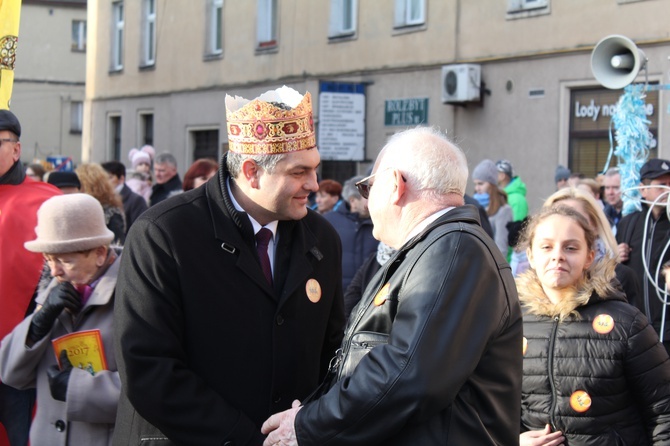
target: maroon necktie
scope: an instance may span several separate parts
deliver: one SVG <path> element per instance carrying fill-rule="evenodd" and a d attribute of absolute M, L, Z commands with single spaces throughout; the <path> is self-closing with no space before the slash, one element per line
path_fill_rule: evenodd
<path fill-rule="evenodd" d="M 257 249 L 258 254 L 263 272 L 271 287 L 273 283 L 272 277 L 272 273 L 270 261 L 268 253 L 268 245 L 270 240 L 272 236 L 272 232 L 270 229 L 263 227 L 256 233 Z"/>

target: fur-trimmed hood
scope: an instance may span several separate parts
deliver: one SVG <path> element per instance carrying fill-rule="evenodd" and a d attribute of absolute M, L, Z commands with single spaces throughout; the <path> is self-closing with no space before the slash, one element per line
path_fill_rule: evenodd
<path fill-rule="evenodd" d="M 592 265 L 587 271 L 585 277 L 575 289 L 572 298 L 562 301 L 557 304 L 552 303 L 546 295 L 536 273 L 532 268 L 528 270 L 516 278 L 516 282 L 519 298 L 523 308 L 527 312 L 535 315 L 552 317 L 557 316 L 562 320 L 571 315 L 578 315 L 576 308 L 587 304 L 593 300 L 602 300 L 613 299 L 626 301 L 623 293 L 617 289 L 617 283 L 615 279 L 616 260 L 605 257 Z"/>

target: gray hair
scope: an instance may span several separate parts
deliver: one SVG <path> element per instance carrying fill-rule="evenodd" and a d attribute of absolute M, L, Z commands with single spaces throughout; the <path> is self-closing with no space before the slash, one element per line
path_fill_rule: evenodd
<path fill-rule="evenodd" d="M 619 167 L 610 167 L 605 173 L 604 175 L 608 177 L 610 177 L 621 174 L 620 173 L 620 171 Z"/>
<path fill-rule="evenodd" d="M 359 176 L 355 176 L 351 178 L 344 182 L 342 192 L 341 194 L 343 199 L 347 201 L 351 198 L 361 199 L 362 197 L 359 192 L 355 184 L 365 178 L 364 176 L 360 175 Z"/>
<path fill-rule="evenodd" d="M 384 154 L 381 163 L 397 168 L 405 174 L 407 181 L 414 190 L 418 191 L 429 199 L 438 202 L 444 201 L 444 195 L 451 194 L 464 195 L 467 184 L 468 174 L 467 160 L 461 149 L 448 139 L 447 135 L 432 127 L 417 127 L 396 134 L 391 137 L 383 150 Z"/>
<path fill-rule="evenodd" d="M 158 155 L 155 159 L 154 163 L 155 165 L 162 164 L 167 164 L 172 166 L 176 168 L 178 167 L 176 158 L 170 153 L 165 152 Z"/>
<path fill-rule="evenodd" d="M 228 151 L 226 158 L 226 165 L 230 175 L 232 178 L 236 178 L 240 174 L 243 162 L 248 159 L 255 161 L 255 163 L 269 174 L 272 174 L 277 164 L 286 157 L 286 154 L 268 155 L 256 155 L 242 154 Z"/>

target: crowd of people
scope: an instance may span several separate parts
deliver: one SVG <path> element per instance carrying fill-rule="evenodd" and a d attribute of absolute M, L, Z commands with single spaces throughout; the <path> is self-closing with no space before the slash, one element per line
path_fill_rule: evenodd
<path fill-rule="evenodd" d="M 470 173 L 464 152 L 435 127 L 416 127 L 391 136 L 367 173 L 340 181 L 317 178 L 320 161 L 313 125 L 311 96 L 283 86 L 252 100 L 226 96 L 229 150 L 220 161 L 195 160 L 181 180 L 175 156 L 146 147 L 131 150 L 128 162 L 82 163 L 73 172 L 46 171 L 41 164 L 21 164 L 21 123 L 10 111 L 0 110 L 0 361 L 0 419 L 10 446 L 73 445 L 445 445 L 670 445 L 670 321 L 666 321 L 665 273 L 670 274 L 670 224 L 666 209 L 670 180 L 670 161 L 652 158 L 640 168 L 642 209 L 624 216 L 619 170 L 612 168 L 591 180 L 558 165 L 555 191 L 537 212 L 529 212 L 525 185 L 509 160 L 481 160 Z M 469 177 L 475 194 L 466 195 Z"/>

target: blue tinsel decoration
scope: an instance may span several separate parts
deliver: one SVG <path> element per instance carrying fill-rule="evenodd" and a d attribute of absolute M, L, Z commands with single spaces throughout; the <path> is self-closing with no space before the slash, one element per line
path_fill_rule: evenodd
<path fill-rule="evenodd" d="M 650 121 L 646 118 L 644 97 L 644 84 L 635 84 L 625 87 L 624 93 L 620 98 L 612 118 L 614 124 L 617 146 L 614 152 L 618 160 L 618 166 L 620 170 L 623 205 L 623 216 L 641 209 L 639 189 L 631 190 L 639 185 L 640 179 L 640 169 L 647 160 L 650 148 L 654 139 L 648 128 Z"/>

